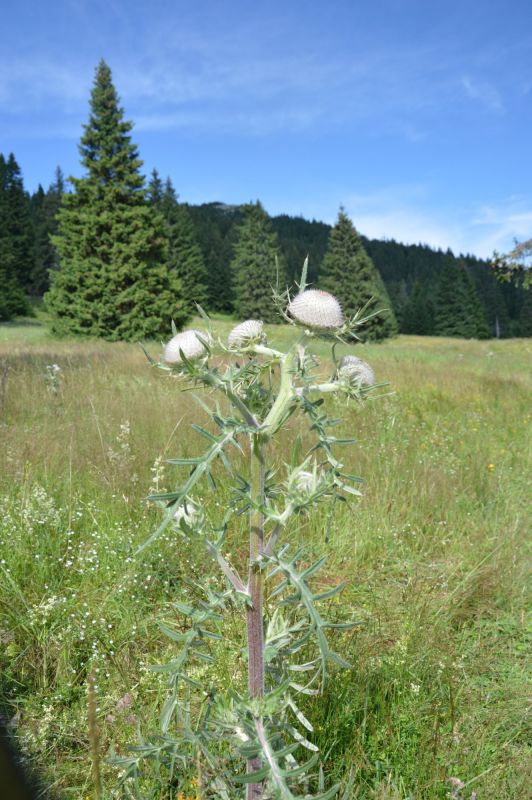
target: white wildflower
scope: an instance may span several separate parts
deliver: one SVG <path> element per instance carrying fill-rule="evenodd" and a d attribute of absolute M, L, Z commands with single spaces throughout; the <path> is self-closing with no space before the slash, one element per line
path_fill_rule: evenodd
<path fill-rule="evenodd" d="M 342 357 L 339 363 L 338 376 L 347 380 L 348 382 L 360 385 L 374 385 L 376 381 L 374 373 L 370 366 L 366 362 L 355 356 L 347 355 Z"/>
<path fill-rule="evenodd" d="M 332 295 L 324 291 L 316 289 L 309 289 L 292 298 L 288 306 L 288 313 L 298 322 L 311 328 L 327 330 L 332 330 L 342 327 L 344 320 L 343 313 L 339 301 Z"/>
<path fill-rule="evenodd" d="M 208 334 L 202 331 L 191 329 L 182 332 L 176 335 L 166 344 L 164 352 L 164 360 L 170 364 L 177 364 L 182 362 L 181 352 L 188 359 L 195 359 L 201 356 L 205 353 L 205 348 L 202 341 L 208 342 L 209 338 Z"/>
<path fill-rule="evenodd" d="M 265 338 L 263 322 L 259 320 L 254 320 L 250 319 L 243 322 L 234 327 L 229 334 L 228 339 L 228 346 L 231 348 L 237 348 L 245 346 L 255 342 L 262 342 Z"/>

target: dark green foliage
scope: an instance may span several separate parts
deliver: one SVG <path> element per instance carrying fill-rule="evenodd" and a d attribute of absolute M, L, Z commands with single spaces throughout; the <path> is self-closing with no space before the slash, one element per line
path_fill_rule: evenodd
<path fill-rule="evenodd" d="M 483 307 L 480 301 L 473 281 L 465 265 L 448 259 L 440 276 L 436 294 L 435 331 L 437 335 L 468 338 L 489 338 L 489 333 Z"/>
<path fill-rule="evenodd" d="M 31 211 L 33 223 L 33 263 L 31 275 L 30 291 L 32 295 L 41 296 L 48 290 L 50 281 L 49 275 L 50 271 L 59 269 L 59 261 L 56 249 L 52 243 L 51 239 L 57 232 L 57 215 L 65 188 L 65 183 L 61 168 L 57 167 L 54 181 L 46 193 L 39 184 L 37 191 L 31 197 Z"/>
<path fill-rule="evenodd" d="M 25 295 L 25 289 L 28 284 L 32 261 L 31 248 L 31 228 L 28 197 L 24 191 L 20 169 L 13 155 L 11 153 L 6 161 L 0 153 L 0 320 L 8 320 L 17 315 L 30 313 L 30 308 Z"/>
<path fill-rule="evenodd" d="M 402 333 L 420 335 L 433 335 L 434 331 L 434 307 L 430 294 L 429 287 L 423 285 L 416 280 L 410 297 L 402 309 L 401 324 L 400 329 Z"/>
<path fill-rule="evenodd" d="M 157 171 L 153 170 L 148 190 L 150 200 L 161 213 L 165 221 L 168 246 L 168 255 L 167 264 L 169 271 L 178 275 L 181 281 L 183 289 L 183 298 L 187 312 L 191 314 L 195 313 L 197 304 L 208 309 L 208 278 L 203 257 L 202 251 L 196 239 L 195 230 L 186 205 L 178 203 L 175 191 L 169 178 L 163 187 Z"/>
<path fill-rule="evenodd" d="M 288 282 L 292 284 L 299 279 L 302 265 L 306 257 L 309 256 L 308 273 L 308 283 L 316 283 L 318 271 L 326 252 L 331 227 L 326 224 L 315 220 L 309 221 L 299 217 L 291 217 L 287 215 L 280 215 L 272 218 L 273 229 L 278 235 L 280 249 L 283 256 Z"/>
<path fill-rule="evenodd" d="M 391 240 L 369 240 L 361 236 L 362 244 L 382 277 L 402 333 L 402 320 L 416 281 L 424 287 L 427 303 L 434 305 L 438 279 L 447 258 L 455 262 L 463 260 L 475 282 L 478 295 L 484 307 L 491 335 L 506 337 L 519 335 L 519 313 L 522 302 L 523 288 L 510 284 L 498 284 L 488 262 L 470 255 L 457 257 L 450 251 L 435 250 L 424 244 L 408 245 Z M 188 206 L 208 272 L 209 294 L 209 308 L 221 311 L 231 311 L 233 307 L 232 289 L 228 275 L 230 262 L 233 256 L 236 229 L 241 220 L 241 213 L 238 207 L 219 203 L 210 203 L 197 206 Z M 304 256 L 309 255 L 309 280 L 315 284 L 325 252 L 330 226 L 323 223 L 285 215 L 271 218 L 272 228 L 278 234 L 279 248 L 284 261 L 288 282 L 292 283 L 298 275 Z"/>
<path fill-rule="evenodd" d="M 532 286 L 524 291 L 523 298 L 518 323 L 517 334 L 522 337 L 532 337 Z"/>
<path fill-rule="evenodd" d="M 397 324 L 390 300 L 382 280 L 370 257 L 366 253 L 359 235 L 342 208 L 335 226 L 331 231 L 328 248 L 320 272 L 319 287 L 331 292 L 340 300 L 346 316 L 353 316 L 361 307 L 366 307 L 366 313 L 381 311 L 364 326 L 364 340 L 381 340 L 397 333 Z"/>
<path fill-rule="evenodd" d="M 53 318 L 53 330 L 60 334 L 85 334 L 113 340 L 128 340 L 165 335 L 172 317 L 179 327 L 186 320 L 179 277 L 167 269 L 167 252 L 163 217 L 145 200 L 144 179 L 139 170 L 142 163 L 129 135 L 133 123 L 124 120 L 109 67 L 102 60 L 98 66 L 91 96 L 91 114 L 80 143 L 81 160 L 86 172 L 84 178 L 70 178 L 74 193 L 65 195 L 58 216 L 58 232 L 53 241 L 60 258 L 60 269 L 52 274 L 52 285 L 45 299 Z"/>
<path fill-rule="evenodd" d="M 235 311 L 241 319 L 251 318 L 261 319 L 265 322 L 280 322 L 279 316 L 273 301 L 273 292 L 279 280 L 280 287 L 284 288 L 285 280 L 283 265 L 280 260 L 277 236 L 272 229 L 269 218 L 259 202 L 243 206 L 244 218 L 238 229 L 238 237 L 235 244 L 235 253 L 231 266 L 234 281 L 235 303 Z"/>
<path fill-rule="evenodd" d="M 197 240 L 202 250 L 208 276 L 209 309 L 224 312 L 232 312 L 234 305 L 233 283 L 230 266 L 233 256 L 238 225 L 242 220 L 242 213 L 239 207 L 226 205 L 221 203 L 211 203 L 198 206 L 187 206 L 194 225 Z"/>

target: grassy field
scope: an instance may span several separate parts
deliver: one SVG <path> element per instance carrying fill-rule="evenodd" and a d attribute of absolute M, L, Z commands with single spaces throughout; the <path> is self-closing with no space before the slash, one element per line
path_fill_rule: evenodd
<path fill-rule="evenodd" d="M 325 520 L 321 512 L 290 536 L 305 542 L 310 556 L 329 550 L 325 574 L 349 581 L 337 613 L 364 621 L 352 634 L 340 634 L 335 646 L 354 666 L 335 675 L 324 697 L 308 701 L 328 780 L 355 774 L 352 798 L 398 799 L 526 800 L 532 781 L 526 724 L 527 653 L 525 537 L 529 526 L 532 340 L 478 342 L 402 336 L 385 344 L 360 346 L 357 350 L 390 385 L 385 396 L 349 408 L 334 398 L 328 401 L 346 419 L 345 431 L 359 440 L 346 459 L 350 469 L 365 478 L 363 498 L 335 515 L 329 545 L 324 544 Z M 87 719 L 87 675 L 95 667 L 102 758 L 112 746 L 120 753 L 135 739 L 137 724 L 145 734 L 156 729 L 158 709 L 165 695 L 164 680 L 148 667 L 169 657 L 171 649 L 156 623 L 168 619 L 170 602 L 191 591 L 182 580 L 187 573 L 203 583 L 214 568 L 171 534 L 136 559 L 132 552 L 153 530 L 159 513 L 142 501 L 152 488 L 173 487 L 176 477 L 163 458 L 196 454 L 203 446 L 188 425 L 199 416 L 191 396 L 180 392 L 178 383 L 151 369 L 139 348 L 129 345 L 52 340 L 38 319 L 25 324 L 0 326 L 0 677 L 4 711 L 26 757 L 38 765 L 59 798 L 92 798 Z M 222 657 L 213 680 L 240 681 L 244 665 Z M 117 773 L 103 762 L 104 798 L 110 797 Z M 231 557 L 238 561 L 245 546 L 234 532 Z M 286 338 L 285 328 L 270 328 L 272 343 Z M 232 324 L 223 318 L 216 323 L 223 333 Z M 159 792 L 146 799 L 179 797 Z M 278 443 L 278 461 L 286 455 Z"/>

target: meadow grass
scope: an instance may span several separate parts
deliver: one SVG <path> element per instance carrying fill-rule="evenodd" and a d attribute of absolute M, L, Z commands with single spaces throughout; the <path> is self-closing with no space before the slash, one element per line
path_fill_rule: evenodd
<path fill-rule="evenodd" d="M 356 351 L 389 386 L 363 405 L 349 405 L 332 398 L 327 401 L 335 415 L 345 417 L 344 431 L 359 441 L 345 456 L 348 469 L 364 477 L 363 498 L 329 516 L 323 510 L 289 531 L 289 538 L 306 544 L 309 560 L 326 549 L 329 558 L 317 585 L 348 581 L 343 595 L 330 601 L 329 615 L 362 621 L 354 631 L 338 634 L 335 649 L 349 659 L 353 668 L 335 673 L 324 697 L 308 700 L 328 780 L 354 775 L 352 798 L 451 798 L 491 800 L 528 798 L 526 702 L 527 610 L 525 541 L 529 520 L 531 340 L 481 342 L 402 336 L 385 344 L 357 346 Z M 137 724 L 144 733 L 156 730 L 158 709 L 165 695 L 164 680 L 148 667 L 170 658 L 172 647 L 159 632 L 157 621 L 172 619 L 171 602 L 199 591 L 184 578 L 221 585 L 212 563 L 170 532 L 138 558 L 133 553 L 157 525 L 158 511 L 142 500 L 153 489 L 172 488 L 180 476 L 163 459 L 200 453 L 204 445 L 188 426 L 202 415 L 190 394 L 181 392 L 179 383 L 150 368 L 138 346 L 87 341 L 55 341 L 38 320 L 22 325 L 0 326 L 0 549 L 0 658 L 2 707 L 26 757 L 38 766 L 52 790 L 61 798 L 92 797 L 87 718 L 87 677 L 95 669 L 102 760 L 112 746 L 120 754 L 135 738 Z M 245 658 L 222 651 L 211 680 L 224 684 L 244 680 Z M 234 530 L 229 541 L 230 557 L 238 565 L 247 545 L 242 531 Z M 221 513 L 226 497 L 223 484 L 218 497 L 204 488 L 205 506 Z M 117 773 L 103 762 L 104 797 L 110 797 Z M 240 620 L 229 620 L 229 634 L 238 647 L 244 641 Z M 272 344 L 286 342 L 290 331 L 281 326 L 268 328 Z M 178 798 L 177 790 L 152 789 L 146 798 Z M 273 450 L 280 466 L 290 456 L 280 441 Z M 225 335 L 233 322 L 218 318 L 215 328 Z"/>

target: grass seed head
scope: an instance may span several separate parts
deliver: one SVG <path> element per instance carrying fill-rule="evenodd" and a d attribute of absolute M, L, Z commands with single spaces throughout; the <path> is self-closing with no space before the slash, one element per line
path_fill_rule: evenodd
<path fill-rule="evenodd" d="M 318 289 L 308 289 L 292 298 L 288 306 L 288 312 L 296 322 L 315 329 L 332 330 L 340 328 L 344 322 L 344 318 L 341 306 L 336 297 L 329 293 Z"/>

